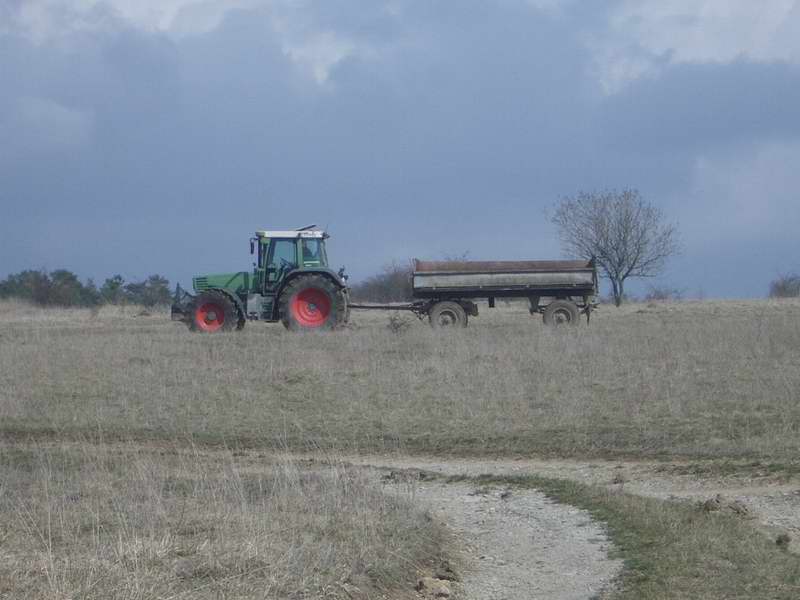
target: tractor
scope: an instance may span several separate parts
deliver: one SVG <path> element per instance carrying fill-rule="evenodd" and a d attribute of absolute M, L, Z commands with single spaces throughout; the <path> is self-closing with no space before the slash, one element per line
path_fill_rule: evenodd
<path fill-rule="evenodd" d="M 242 329 L 248 320 L 259 320 L 269 322 L 281 321 L 286 328 L 292 331 L 334 329 L 346 323 L 349 317 L 349 293 L 343 268 L 337 273 L 329 268 L 325 248 L 326 233 L 312 225 L 298 230 L 280 231 L 257 231 L 250 241 L 250 252 L 256 258 L 253 271 L 198 276 L 193 278 L 193 287 L 196 295 L 192 295 L 177 287 L 172 308 L 172 319 L 185 322 L 192 331 L 211 333 Z"/>

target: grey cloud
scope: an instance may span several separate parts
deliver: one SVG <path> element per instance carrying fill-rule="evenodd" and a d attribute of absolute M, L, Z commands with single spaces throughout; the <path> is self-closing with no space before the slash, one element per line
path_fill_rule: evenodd
<path fill-rule="evenodd" d="M 54 154 L 78 151 L 87 144 L 91 136 L 92 124 L 91 116 L 86 113 L 68 108 L 51 100 L 34 97 L 22 97 L 9 104 L 0 119 L 0 138 L 16 141 L 12 143 L 6 143 L 0 146 L 0 161 L 17 160 L 36 160 Z"/>
<path fill-rule="evenodd" d="M 774 139 L 790 139 L 800 136 L 800 66 L 786 63 L 769 64 L 739 61 L 729 64 L 681 64 L 668 67 L 655 77 L 645 77 L 630 84 L 625 90 L 609 98 L 600 116 L 604 141 L 617 148 L 638 152 L 642 150 L 660 152 L 690 151 L 726 144 Z"/>
<path fill-rule="evenodd" d="M 60 155 L 0 164 L 0 200 L 7 217 L 0 222 L 6 271 L 36 266 L 66 266 L 96 277 L 110 273 L 109 264 L 136 277 L 157 271 L 185 281 L 193 272 L 247 267 L 246 238 L 255 227 L 303 225 L 310 219 L 333 227 L 332 254 L 363 276 L 392 258 L 470 250 L 475 257 L 516 258 L 559 254 L 545 211 L 558 196 L 582 189 L 634 185 L 673 215 L 683 208 L 674 200 L 691 182 L 697 149 L 793 133 L 798 118 L 763 89 L 781 89 L 789 99 L 796 98 L 796 74 L 789 66 L 733 64 L 673 68 L 651 81 L 640 81 L 618 96 L 605 97 L 591 75 L 593 56 L 582 40 L 583 32 L 603 26 L 603 11 L 583 14 L 573 4 L 553 15 L 522 3 L 405 3 L 390 12 L 383 3 L 315 3 L 301 14 L 286 8 L 281 16 L 292 20 L 296 39 L 329 29 L 370 51 L 351 54 L 331 69 L 327 83 L 321 87 L 292 61 L 267 9 L 231 11 L 217 29 L 205 34 L 171 38 L 116 23 L 103 33 L 75 32 L 67 45 L 35 45 L 19 37 L 0 36 L 0 108 L 37 97 L 92 120 L 85 142 Z M 66 227 L 72 242 L 53 250 L 26 241 L 20 230 L 61 230 Z"/>

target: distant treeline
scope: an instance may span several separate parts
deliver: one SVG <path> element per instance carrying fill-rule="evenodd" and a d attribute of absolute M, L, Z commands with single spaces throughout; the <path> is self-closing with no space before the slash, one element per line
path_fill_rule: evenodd
<path fill-rule="evenodd" d="M 169 281 L 161 275 L 151 275 L 142 281 L 128 282 L 119 274 L 106 279 L 99 288 L 91 278 L 82 283 L 77 275 L 68 270 L 60 269 L 49 272 L 42 270 L 27 270 L 12 274 L 0 282 L 0 298 L 14 298 L 24 300 L 41 306 L 88 307 L 104 304 L 131 304 L 149 306 L 168 304 L 171 300 Z"/>
<path fill-rule="evenodd" d="M 395 262 L 384 267 L 380 273 L 371 276 L 352 286 L 352 296 L 355 301 L 388 302 L 400 302 L 412 300 L 412 288 L 411 279 L 413 268 L 410 260 L 405 263 Z"/>

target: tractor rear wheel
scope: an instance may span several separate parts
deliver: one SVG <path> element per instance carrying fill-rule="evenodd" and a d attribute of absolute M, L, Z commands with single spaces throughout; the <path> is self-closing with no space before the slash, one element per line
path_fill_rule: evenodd
<path fill-rule="evenodd" d="M 279 307 L 282 322 L 287 329 L 292 331 L 311 330 L 328 330 L 338 328 L 346 322 L 348 310 L 345 291 L 327 277 L 320 275 L 305 275 L 293 279 L 284 289 L 280 296 Z"/>
<path fill-rule="evenodd" d="M 579 309 L 573 302 L 566 300 L 555 300 L 546 307 L 543 313 L 543 320 L 546 325 L 553 326 L 570 325 L 574 326 L 578 324 L 579 318 Z"/>
<path fill-rule="evenodd" d="M 239 329 L 240 316 L 233 301 L 225 294 L 219 291 L 211 290 L 199 294 L 194 300 L 190 309 L 190 328 L 194 331 L 210 333 L 214 333 Z"/>
<path fill-rule="evenodd" d="M 435 304 L 429 311 L 429 320 L 430 324 L 434 329 L 445 328 L 455 328 L 466 327 L 468 324 L 468 317 L 466 311 L 459 303 L 450 301 L 442 301 Z"/>

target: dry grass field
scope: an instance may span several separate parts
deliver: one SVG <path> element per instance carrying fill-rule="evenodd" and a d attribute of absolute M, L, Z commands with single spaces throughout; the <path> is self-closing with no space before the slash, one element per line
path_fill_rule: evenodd
<path fill-rule="evenodd" d="M 648 457 L 696 468 L 736 469 L 752 463 L 795 474 L 800 443 L 800 301 L 658 303 L 601 308 L 589 327 L 552 331 L 517 304 L 483 312 L 466 330 L 436 332 L 409 316 L 409 327 L 394 333 L 386 314 L 354 312 L 349 329 L 327 334 L 290 334 L 279 325 L 250 323 L 241 334 L 193 335 L 165 313 L 108 307 L 98 310 L 43 310 L 12 302 L 0 303 L 0 598 L 136 598 L 363 597 L 404 597 L 418 574 L 446 559 L 447 535 L 412 503 L 412 495 L 391 495 L 337 458 L 343 454 L 395 452 L 443 456 L 520 456 L 630 459 Z M 797 559 L 764 541 L 747 549 L 754 530 L 733 520 L 707 519 L 689 505 L 677 506 L 539 479 L 515 484 L 537 486 L 563 501 L 583 506 L 608 524 L 629 566 L 621 597 L 679 598 L 687 590 L 702 597 L 793 597 L 800 572 Z M 737 596 L 730 573 L 765 588 L 764 595 Z M 720 541 L 711 568 L 699 567 L 710 539 Z M 332 457 L 321 462 L 275 457 L 305 451 Z M 672 546 L 655 546 L 673 536 Z"/>
<path fill-rule="evenodd" d="M 790 459 L 800 451 L 800 303 L 756 301 L 636 305 L 598 310 L 590 325 L 567 331 L 549 331 L 521 305 L 484 311 L 466 330 L 438 333 L 413 319 L 405 333 L 391 333 L 385 314 L 354 312 L 351 329 L 326 335 L 292 335 L 279 326 L 251 322 L 241 334 L 217 336 L 194 335 L 162 314 L 136 317 L 138 311 L 107 308 L 94 315 L 89 311 L 39 311 L 8 304 L 0 306 L 0 431 L 5 437 L 124 440 L 161 439 L 239 447 L 323 448 L 349 452 L 393 450 L 477 454 L 727 457 Z"/>
<path fill-rule="evenodd" d="M 340 464 L 307 464 L 272 458 L 241 458 L 229 452 L 206 454 L 195 449 L 151 448 L 96 444 L 59 444 L 39 447 L 3 447 L 0 456 L 0 598 L 23 599 L 284 598 L 348 598 L 348 588 L 373 597 L 387 593 L 404 598 L 413 587 L 418 569 L 438 563 L 444 542 L 437 527 L 405 497 L 385 494 L 379 485 L 366 480 L 361 472 Z"/>

